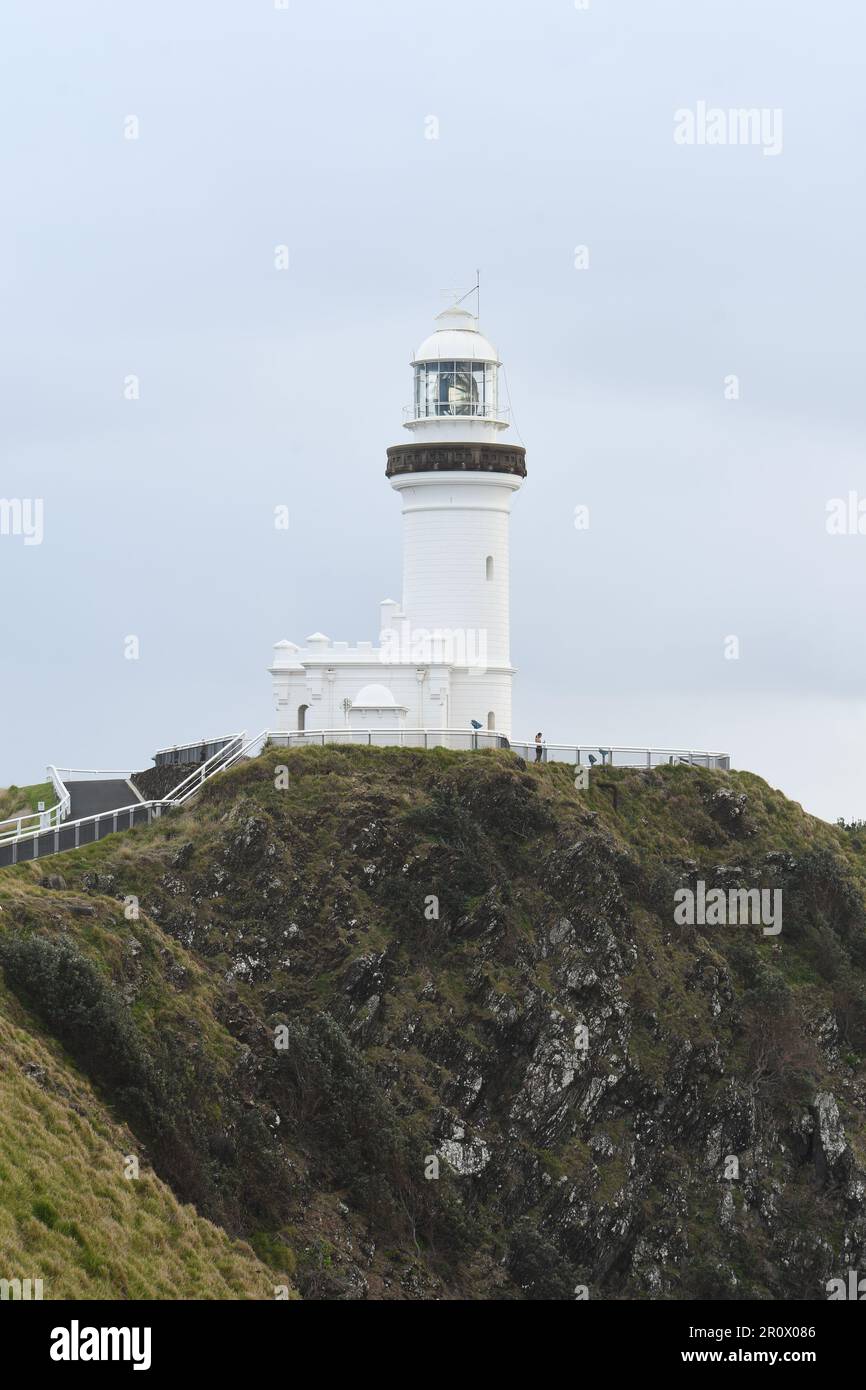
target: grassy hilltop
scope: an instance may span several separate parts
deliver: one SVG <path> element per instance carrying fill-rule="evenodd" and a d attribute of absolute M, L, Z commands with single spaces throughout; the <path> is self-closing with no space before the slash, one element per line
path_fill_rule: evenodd
<path fill-rule="evenodd" d="M 565 765 L 526 766 L 512 754 L 353 748 L 273 750 L 214 779 L 185 811 L 87 848 L 0 873 L 0 1277 L 44 1277 L 47 1297 L 272 1297 L 278 1284 L 309 1299 L 572 1298 L 582 1285 L 592 1298 L 822 1298 L 825 1282 L 866 1260 L 866 849 L 854 835 L 813 819 L 755 776 L 677 766 L 647 772 L 596 768 L 584 793 Z M 676 926 L 673 892 L 702 879 L 712 886 L 782 889 L 784 927 L 774 938 L 754 926 Z M 140 1179 L 124 1177 L 124 1155 L 140 1157 Z"/>
<path fill-rule="evenodd" d="M 57 802 L 57 794 L 51 781 L 23 787 L 11 786 L 5 789 L 0 789 L 0 830 L 10 830 L 15 828 L 7 823 L 17 818 L 35 813 L 38 808 L 39 800 L 43 801 L 46 809 L 53 807 Z"/>

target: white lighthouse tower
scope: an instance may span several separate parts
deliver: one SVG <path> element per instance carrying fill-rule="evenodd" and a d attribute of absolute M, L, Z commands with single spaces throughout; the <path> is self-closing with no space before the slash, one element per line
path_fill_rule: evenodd
<path fill-rule="evenodd" d="M 512 678 L 509 621 L 509 525 L 511 500 L 526 474 L 524 449 L 499 440 L 508 423 L 499 403 L 499 356 L 471 312 L 455 306 L 437 316 L 435 330 L 413 354 L 414 395 L 404 423 L 413 441 L 388 448 L 386 475 L 401 498 L 403 519 L 403 602 L 387 599 L 380 604 L 379 644 L 334 642 L 318 631 L 302 647 L 286 641 L 277 644 L 272 670 L 279 728 L 298 732 L 331 731 L 338 737 L 353 729 L 376 731 L 376 742 L 387 742 L 390 731 L 406 742 L 412 730 L 442 731 L 442 742 L 464 746 L 465 733 L 475 726 L 510 737 Z"/>
<path fill-rule="evenodd" d="M 464 728 L 473 718 L 489 729 L 511 734 L 511 699 L 509 529 L 511 499 L 525 477 L 524 450 L 497 442 L 508 421 L 499 406 L 499 358 L 496 349 L 480 331 L 476 318 L 465 309 L 453 308 L 437 316 L 436 331 L 423 342 L 414 355 L 414 398 L 406 424 L 414 442 L 389 449 L 387 475 L 401 497 L 403 512 L 403 609 L 416 633 L 449 633 L 455 661 L 449 705 L 449 726 Z"/>

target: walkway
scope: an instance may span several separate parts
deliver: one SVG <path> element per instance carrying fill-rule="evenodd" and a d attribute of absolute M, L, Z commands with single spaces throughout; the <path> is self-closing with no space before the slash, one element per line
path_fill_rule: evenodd
<path fill-rule="evenodd" d="M 135 805 L 144 800 L 127 779 L 105 779 L 107 780 L 66 781 L 65 785 L 69 791 L 71 800 L 68 819 L 75 820 L 118 809 Z"/>

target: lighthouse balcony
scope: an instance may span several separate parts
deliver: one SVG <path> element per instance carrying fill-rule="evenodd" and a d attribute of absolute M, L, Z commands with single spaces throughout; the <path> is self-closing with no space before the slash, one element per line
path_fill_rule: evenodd
<path fill-rule="evenodd" d="M 474 418 L 494 424 L 501 428 L 506 428 L 510 420 L 510 411 L 493 404 L 481 401 L 463 401 L 455 402 L 429 401 L 425 399 L 405 407 L 403 411 L 404 423 L 410 428 L 424 421 Z"/>
<path fill-rule="evenodd" d="M 409 474 L 440 472 L 454 472 L 504 474 L 521 479 L 526 476 L 525 452 L 524 447 L 481 440 L 476 442 L 430 439 L 430 443 L 426 442 L 392 446 L 387 449 L 386 477 L 392 479 Z"/>

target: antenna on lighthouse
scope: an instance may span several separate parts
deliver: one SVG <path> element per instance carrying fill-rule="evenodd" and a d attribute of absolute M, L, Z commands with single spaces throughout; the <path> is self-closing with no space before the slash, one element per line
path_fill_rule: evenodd
<path fill-rule="evenodd" d="M 477 294 L 476 314 L 476 318 L 480 319 L 480 269 L 476 269 L 476 284 L 469 290 L 454 300 L 452 307 L 456 308 L 460 304 L 472 294 Z M 457 291 L 443 291 L 443 293 L 452 293 L 457 294 Z"/>

